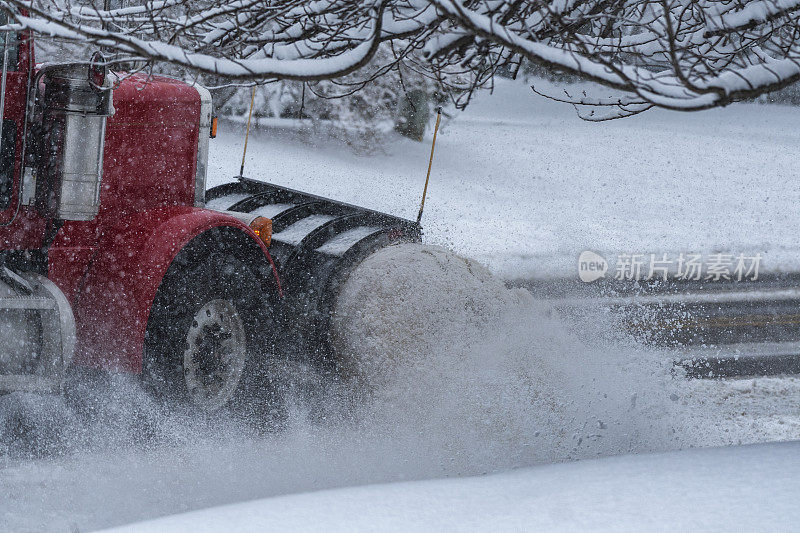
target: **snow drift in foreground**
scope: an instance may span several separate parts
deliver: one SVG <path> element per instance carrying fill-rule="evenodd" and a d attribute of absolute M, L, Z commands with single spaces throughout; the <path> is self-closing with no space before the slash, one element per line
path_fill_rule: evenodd
<path fill-rule="evenodd" d="M 236 530 L 240 532 L 281 531 L 681 531 L 787 531 L 795 529 L 800 518 L 797 495 L 800 490 L 800 442 L 685 451 L 660 454 L 617 457 L 535 467 L 486 476 L 366 486 L 279 497 L 192 512 L 119 528 L 115 532 L 211 533 Z"/>

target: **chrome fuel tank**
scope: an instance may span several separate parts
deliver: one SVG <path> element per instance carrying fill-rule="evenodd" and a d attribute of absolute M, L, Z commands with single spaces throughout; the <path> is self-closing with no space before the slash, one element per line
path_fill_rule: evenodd
<path fill-rule="evenodd" d="M 107 118 L 112 112 L 111 89 L 102 90 L 92 86 L 89 81 L 88 67 L 84 65 L 68 65 L 49 69 L 44 77 L 45 86 L 43 122 L 44 142 L 44 180 L 37 180 L 37 205 L 46 215 L 63 220 L 87 221 L 93 219 L 99 211 L 106 124 Z"/>

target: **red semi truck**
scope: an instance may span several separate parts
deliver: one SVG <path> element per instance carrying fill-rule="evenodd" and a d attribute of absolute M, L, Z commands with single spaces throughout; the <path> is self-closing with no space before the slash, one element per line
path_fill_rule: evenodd
<path fill-rule="evenodd" d="M 251 409 L 271 387 L 270 360 L 296 358 L 335 372 L 336 359 L 326 337 L 338 287 L 353 267 L 376 249 L 395 242 L 420 240 L 420 227 L 411 221 L 241 177 L 229 184 L 206 190 L 207 160 L 213 114 L 211 96 L 205 88 L 165 77 L 108 72 L 100 59 L 70 64 L 35 65 L 32 34 L 9 32 L 3 49 L 0 166 L 0 390 L 59 391 L 72 366 L 141 374 L 148 389 L 167 402 L 185 402 L 210 411 L 226 406 Z"/>

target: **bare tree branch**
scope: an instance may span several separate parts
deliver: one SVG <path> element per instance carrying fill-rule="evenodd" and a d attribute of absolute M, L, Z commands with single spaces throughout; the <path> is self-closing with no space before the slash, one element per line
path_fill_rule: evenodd
<path fill-rule="evenodd" d="M 752 97 L 786 86 L 800 78 L 800 0 L 387 0 L 270 0 L 160 0 L 106 10 L 100 0 L 3 0 L 0 7 L 12 16 L 14 30 L 27 29 L 57 38 L 78 41 L 116 50 L 122 59 L 170 63 L 190 70 L 245 82 L 261 82 L 281 79 L 311 81 L 350 76 L 349 86 L 360 86 L 351 78 L 373 59 L 381 43 L 391 42 L 395 63 L 409 65 L 457 93 L 457 105 L 465 106 L 474 90 L 491 82 L 498 69 L 509 63 L 518 65 L 522 58 L 549 69 L 569 72 L 607 87 L 607 94 L 596 97 L 558 98 L 583 108 L 601 107 L 604 117 L 625 117 L 655 106 L 681 110 L 705 109 Z M 379 72 L 389 72 L 393 65 L 384 65 L 361 80 L 365 83 Z M 596 121 L 597 113 L 581 114 Z"/>

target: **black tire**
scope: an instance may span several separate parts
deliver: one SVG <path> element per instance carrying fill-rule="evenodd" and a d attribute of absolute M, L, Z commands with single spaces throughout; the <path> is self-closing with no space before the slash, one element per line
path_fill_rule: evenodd
<path fill-rule="evenodd" d="M 218 250 L 207 253 L 181 252 L 172 264 L 160 286 L 152 307 L 146 331 L 143 376 L 147 388 L 170 408 L 185 406 L 201 412 L 211 412 L 226 409 L 240 416 L 265 418 L 277 408 L 268 372 L 271 349 L 270 335 L 274 330 L 274 323 L 264 282 L 246 262 L 229 251 Z M 242 332 L 245 344 L 240 351 L 236 348 Z M 197 319 L 201 316 L 211 317 L 206 321 Z M 208 401 L 207 396 L 215 394 L 219 395 Z"/>

